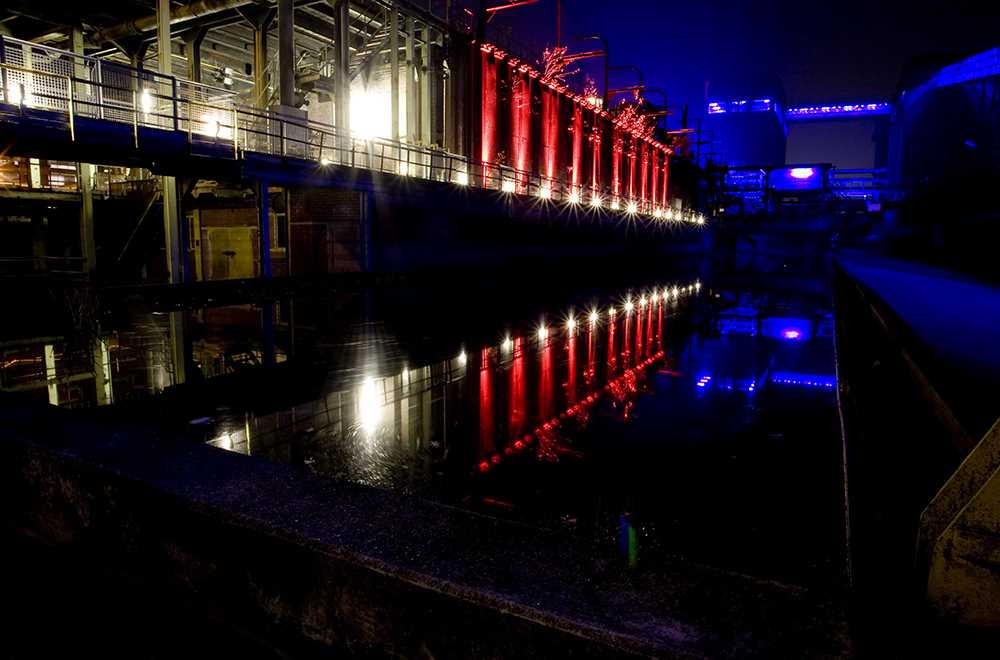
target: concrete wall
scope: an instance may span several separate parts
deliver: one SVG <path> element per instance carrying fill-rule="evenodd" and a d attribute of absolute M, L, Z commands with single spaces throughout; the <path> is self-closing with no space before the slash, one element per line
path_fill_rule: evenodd
<path fill-rule="evenodd" d="M 656 574 L 630 568 L 591 543 L 390 493 L 339 482 L 275 464 L 126 427 L 94 423 L 67 410 L 0 410 L 0 520 L 9 529 L 79 553 L 152 589 L 182 594 L 188 602 L 282 647 L 284 639 L 330 649 L 334 656 L 419 658 L 694 657 L 759 658 L 847 657 L 850 649 L 842 605 L 805 590 L 678 563 L 676 570 Z"/>

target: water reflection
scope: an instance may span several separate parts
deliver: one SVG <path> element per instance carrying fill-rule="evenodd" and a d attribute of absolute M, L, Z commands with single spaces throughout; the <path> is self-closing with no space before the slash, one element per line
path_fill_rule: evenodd
<path fill-rule="evenodd" d="M 774 578 L 807 583 L 841 573 L 836 561 L 842 527 L 842 470 L 832 351 L 832 316 L 822 290 L 773 292 L 762 288 L 710 288 L 688 281 L 634 290 L 619 298 L 580 300 L 474 335 L 459 335 L 456 318 L 444 318 L 432 329 L 411 322 L 407 315 L 367 295 L 307 298 L 172 311 L 135 304 L 102 315 L 96 341 L 74 352 L 49 338 L 4 352 L 2 384 L 63 405 L 113 405 L 113 414 L 176 432 L 226 450 L 283 462 L 358 483 L 404 492 L 597 539 L 615 548 L 623 514 L 637 532 L 639 562 L 650 563 L 678 556 Z M 63 389 L 75 383 L 82 389 L 73 399 Z M 803 542 L 812 537 L 823 539 L 819 551 Z"/>

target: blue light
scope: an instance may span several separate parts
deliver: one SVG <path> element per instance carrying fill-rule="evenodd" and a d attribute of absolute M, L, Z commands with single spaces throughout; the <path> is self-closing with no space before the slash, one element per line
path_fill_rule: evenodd
<path fill-rule="evenodd" d="M 811 178 L 816 175 L 816 168 L 805 167 L 807 168 L 794 168 L 789 171 L 790 176 L 796 179 L 807 179 Z"/>
<path fill-rule="evenodd" d="M 836 386 L 836 379 L 832 376 L 828 376 L 779 372 L 773 372 L 770 377 L 772 383 L 794 385 L 799 385 L 809 387 L 817 387 L 832 388 Z"/>
<path fill-rule="evenodd" d="M 976 145 L 970 141 L 967 141 L 964 143 L 968 146 L 975 149 Z"/>
<path fill-rule="evenodd" d="M 823 106 L 815 106 L 790 108 L 785 116 L 789 119 L 800 119 L 832 117 L 866 116 L 875 115 L 890 114 L 893 106 L 889 103 L 869 103 L 867 104 L 854 104 Z"/>
<path fill-rule="evenodd" d="M 724 105 L 714 102 L 709 104 L 708 109 L 708 114 L 714 114 L 725 113 L 726 109 Z"/>

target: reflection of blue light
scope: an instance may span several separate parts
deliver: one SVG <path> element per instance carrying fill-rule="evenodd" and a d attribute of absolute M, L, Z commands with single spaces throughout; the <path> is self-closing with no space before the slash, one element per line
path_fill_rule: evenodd
<path fill-rule="evenodd" d="M 794 178 L 799 179 L 807 179 L 815 176 L 816 172 L 815 168 L 805 167 L 807 168 L 793 168 L 789 171 L 789 175 Z"/>
<path fill-rule="evenodd" d="M 805 339 L 805 335 L 799 328 L 791 327 L 792 328 L 787 328 L 781 331 L 780 334 L 782 338 L 792 340 L 800 340 Z"/>
<path fill-rule="evenodd" d="M 702 376 L 697 383 L 698 388 L 699 387 L 705 387 L 709 380 L 710 381 L 712 377 L 707 375 L 706 376 Z"/>

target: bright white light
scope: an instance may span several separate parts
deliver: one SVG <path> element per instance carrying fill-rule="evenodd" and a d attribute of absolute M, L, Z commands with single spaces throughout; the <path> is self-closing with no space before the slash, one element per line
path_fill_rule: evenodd
<path fill-rule="evenodd" d="M 540 328 L 539 333 L 539 339 L 543 341 L 546 339 L 548 334 L 547 330 L 544 326 Z"/>
<path fill-rule="evenodd" d="M 661 218 L 663 214 L 661 209 L 658 208 L 654 210 L 654 217 L 659 218 Z"/>
<path fill-rule="evenodd" d="M 550 188 L 545 188 L 543 187 L 540 191 L 539 195 L 543 198 L 550 199 L 552 196 L 552 192 Z"/>
<path fill-rule="evenodd" d="M 21 89 L 21 85 L 12 83 L 7 89 L 7 99 L 10 104 L 15 105 L 20 105 L 22 100 Z"/>
<path fill-rule="evenodd" d="M 149 90 L 143 90 L 141 97 L 141 103 L 142 109 L 144 113 L 150 113 L 152 106 L 152 98 L 150 94 Z"/>
<path fill-rule="evenodd" d="M 603 105 L 603 99 L 595 96 L 591 96 L 586 99 L 589 104 L 593 106 L 600 107 Z"/>
<path fill-rule="evenodd" d="M 232 78 L 228 77 L 224 77 L 223 82 L 223 84 L 227 86 L 231 86 L 234 82 Z"/>
<path fill-rule="evenodd" d="M 629 203 L 627 209 L 629 213 L 636 213 L 638 210 L 638 205 L 633 202 L 634 203 Z"/>
<path fill-rule="evenodd" d="M 627 301 L 626 306 L 625 304 L 625 309 L 627 312 L 631 312 L 633 308 L 633 304 L 631 301 Z"/>
<path fill-rule="evenodd" d="M 695 284 L 695 288 L 698 289 L 700 289 L 700 282 L 696 282 Z"/>
<path fill-rule="evenodd" d="M 620 205 L 617 201 L 613 201 L 611 205 L 611 208 L 614 210 L 618 210 L 620 209 Z"/>
<path fill-rule="evenodd" d="M 465 352 L 464 351 L 459 355 L 458 359 L 461 364 L 465 364 L 467 361 L 467 357 Z"/>
<path fill-rule="evenodd" d="M 216 119 L 212 119 L 208 121 L 208 129 L 210 134 L 214 136 L 218 136 L 221 125 Z"/>
<path fill-rule="evenodd" d="M 646 298 L 644 295 L 640 300 L 640 306 L 645 306 L 646 302 Z"/>
<path fill-rule="evenodd" d="M 508 336 L 503 343 L 503 349 L 505 350 L 509 350 L 512 346 L 512 341 Z"/>
<path fill-rule="evenodd" d="M 669 220 L 673 219 L 673 211 L 669 209 L 666 212 L 666 219 Z"/>
<path fill-rule="evenodd" d="M 590 205 L 594 207 L 600 207 L 601 205 L 601 199 L 599 196 L 595 196 L 591 198 Z"/>
<path fill-rule="evenodd" d="M 365 429 L 370 432 L 374 430 L 377 424 L 378 412 L 375 384 L 373 380 L 369 379 L 364 382 L 361 389 L 359 400 L 360 416 L 361 422 Z"/>
<path fill-rule="evenodd" d="M 462 185 L 468 185 L 469 181 L 468 178 L 468 174 L 464 172 L 460 172 L 456 174 L 455 183 Z"/>
<path fill-rule="evenodd" d="M 574 192 L 570 194 L 569 198 L 569 202 L 575 204 L 579 203 L 580 199 L 578 194 Z"/>
<path fill-rule="evenodd" d="M 703 215 L 699 215 L 697 220 L 698 224 L 704 224 L 704 222 L 705 220 Z"/>
<path fill-rule="evenodd" d="M 350 124 L 351 130 L 363 139 L 369 139 L 376 136 L 384 136 L 390 133 L 389 128 L 391 121 L 391 105 L 388 98 L 383 95 L 367 92 L 351 93 L 350 100 Z"/>
<path fill-rule="evenodd" d="M 590 316 L 590 320 L 592 323 L 597 321 L 598 317 L 598 313 L 596 311 L 592 312 Z"/>
<path fill-rule="evenodd" d="M 515 182 L 512 180 L 504 180 L 502 183 L 502 191 L 507 192 L 515 192 Z"/>
<path fill-rule="evenodd" d="M 323 165 L 327 165 L 331 164 L 331 160 L 325 157 L 324 157 L 320 159 L 321 164 Z"/>
<path fill-rule="evenodd" d="M 675 288 L 673 288 L 672 293 L 673 297 L 677 297 L 678 295 L 678 290 L 675 286 Z"/>

